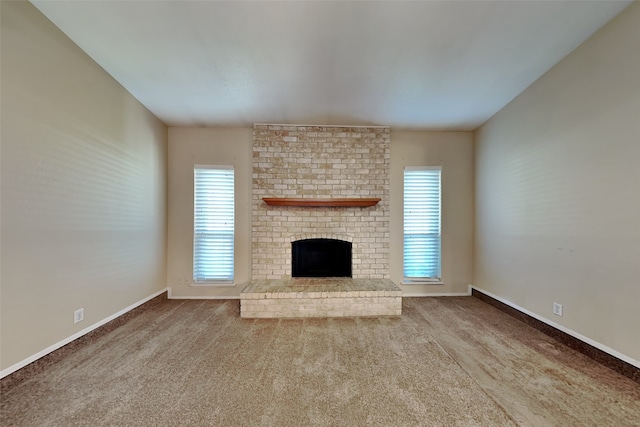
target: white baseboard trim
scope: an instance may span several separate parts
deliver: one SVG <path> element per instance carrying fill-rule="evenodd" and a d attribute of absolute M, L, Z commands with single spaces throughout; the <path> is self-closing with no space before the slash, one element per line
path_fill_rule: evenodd
<path fill-rule="evenodd" d="M 403 293 L 403 297 L 452 297 L 465 296 L 469 296 L 472 294 L 469 292 L 465 293 L 465 292 L 461 293 Z"/>
<path fill-rule="evenodd" d="M 619 359 L 640 369 L 640 361 L 636 360 L 621 353 L 605 345 L 591 339 L 559 324 L 530 311 L 508 300 L 498 296 L 490 292 L 475 286 L 469 285 L 470 292 L 473 288 L 474 289 L 523 313 L 544 323 L 569 335 Z"/>
<path fill-rule="evenodd" d="M 241 296 L 182 296 L 172 295 L 172 291 L 170 287 L 167 288 L 168 292 L 168 299 L 177 300 L 239 300 Z"/>
<path fill-rule="evenodd" d="M 5 377 L 35 361 L 94 330 L 107 323 L 121 316 L 169 290 L 165 288 L 143 299 L 84 329 L 74 334 L 59 342 L 54 344 L 35 354 L 1 371 L 0 372 L 0 379 Z"/>

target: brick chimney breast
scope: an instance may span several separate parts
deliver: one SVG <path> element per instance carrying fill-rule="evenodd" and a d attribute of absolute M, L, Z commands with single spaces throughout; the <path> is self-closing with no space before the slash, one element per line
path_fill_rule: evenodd
<path fill-rule="evenodd" d="M 389 277 L 389 186 L 390 164 L 390 128 L 384 127 L 314 126 L 255 124 L 253 136 L 252 219 L 252 280 L 291 278 L 291 242 L 302 236 L 306 238 L 331 238 L 335 236 L 347 236 L 352 245 L 353 278 L 383 279 Z M 382 198 L 377 205 L 370 207 L 290 207 L 268 206 L 262 197 L 315 198 Z"/>

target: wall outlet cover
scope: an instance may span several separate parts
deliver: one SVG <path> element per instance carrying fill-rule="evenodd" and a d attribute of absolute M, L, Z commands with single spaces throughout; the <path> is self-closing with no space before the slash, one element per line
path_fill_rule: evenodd
<path fill-rule="evenodd" d="M 563 310 L 563 305 L 555 302 L 553 304 L 553 312 L 555 315 L 562 316 Z"/>
<path fill-rule="evenodd" d="M 83 321 L 84 317 L 84 309 L 82 308 L 75 311 L 74 312 L 74 324 L 79 322 Z"/>

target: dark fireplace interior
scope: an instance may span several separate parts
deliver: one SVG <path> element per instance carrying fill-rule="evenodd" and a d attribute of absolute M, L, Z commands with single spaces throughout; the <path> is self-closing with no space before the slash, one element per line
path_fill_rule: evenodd
<path fill-rule="evenodd" d="M 318 238 L 320 239 L 309 239 L 299 240 L 292 243 L 292 277 L 352 277 L 352 243 L 340 240 Z"/>

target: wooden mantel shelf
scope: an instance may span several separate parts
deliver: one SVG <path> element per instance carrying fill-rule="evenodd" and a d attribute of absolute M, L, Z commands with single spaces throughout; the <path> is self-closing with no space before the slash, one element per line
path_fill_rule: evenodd
<path fill-rule="evenodd" d="M 264 202 L 272 206 L 310 207 L 367 207 L 374 206 L 382 199 L 378 198 L 343 198 L 321 199 L 297 198 L 271 198 L 263 197 Z"/>

